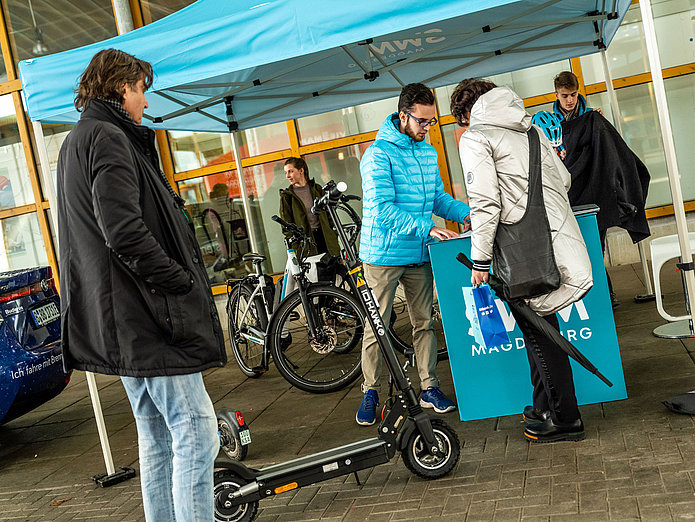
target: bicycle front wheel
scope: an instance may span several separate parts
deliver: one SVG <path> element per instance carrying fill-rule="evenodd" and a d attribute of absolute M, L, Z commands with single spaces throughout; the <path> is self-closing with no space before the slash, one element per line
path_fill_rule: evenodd
<path fill-rule="evenodd" d="M 361 341 L 365 323 L 361 307 L 352 295 L 338 288 L 328 285 L 315 285 L 306 289 L 307 299 L 312 307 L 317 321 L 315 337 L 311 334 L 307 321 L 307 312 L 303 307 L 299 290 L 292 294 L 282 302 L 274 314 L 268 329 L 267 341 L 276 366 L 285 379 L 298 388 L 311 393 L 325 393 L 341 389 L 355 381 L 361 373 Z"/>
<path fill-rule="evenodd" d="M 249 377 L 258 377 L 264 372 L 263 363 L 263 341 L 257 333 L 265 331 L 268 323 L 262 299 L 257 296 L 251 299 L 254 288 L 246 284 L 241 284 L 232 289 L 227 308 L 228 318 L 228 331 L 234 356 L 242 372 Z"/>

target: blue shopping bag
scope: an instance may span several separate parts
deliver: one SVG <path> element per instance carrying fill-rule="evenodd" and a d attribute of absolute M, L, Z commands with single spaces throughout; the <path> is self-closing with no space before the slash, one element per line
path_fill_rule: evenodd
<path fill-rule="evenodd" d="M 463 287 L 463 293 L 466 306 L 466 316 L 469 320 L 471 327 L 469 334 L 475 338 L 476 343 L 488 349 L 510 343 L 507 331 L 489 286 L 485 284 L 477 287 Z"/>

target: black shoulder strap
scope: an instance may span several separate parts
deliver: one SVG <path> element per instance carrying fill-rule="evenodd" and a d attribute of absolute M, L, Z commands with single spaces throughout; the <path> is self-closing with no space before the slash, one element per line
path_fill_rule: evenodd
<path fill-rule="evenodd" d="M 528 200 L 529 204 L 538 202 L 539 196 L 542 205 L 542 182 L 541 173 L 540 150 L 540 141 L 535 127 L 531 126 L 527 132 L 529 144 L 529 189 Z"/>

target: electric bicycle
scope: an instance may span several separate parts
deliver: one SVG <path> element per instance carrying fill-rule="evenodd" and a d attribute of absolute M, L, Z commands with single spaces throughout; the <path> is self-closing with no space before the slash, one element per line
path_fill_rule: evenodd
<path fill-rule="evenodd" d="M 325 210 L 338 234 L 342 247 L 342 254 L 349 269 L 348 273 L 358 291 L 359 311 L 374 330 L 378 344 L 398 395 L 390 403 L 390 409 L 385 412 L 376 437 L 353 443 L 257 470 L 249 468 L 239 462 L 215 461 L 215 520 L 221 522 L 246 522 L 254 519 L 261 499 L 339 476 L 355 473 L 357 479 L 358 471 L 386 463 L 400 451 L 404 463 L 411 472 L 425 479 L 437 479 L 453 471 L 460 457 L 460 444 L 457 434 L 446 422 L 424 412 L 419 403 L 418 396 L 400 364 L 379 312 L 379 307 L 363 275 L 360 260 L 347 238 L 336 211 L 339 202 L 346 203 L 343 194 L 347 184 L 330 181 L 324 188 L 325 194 L 314 202 L 314 211 Z"/>

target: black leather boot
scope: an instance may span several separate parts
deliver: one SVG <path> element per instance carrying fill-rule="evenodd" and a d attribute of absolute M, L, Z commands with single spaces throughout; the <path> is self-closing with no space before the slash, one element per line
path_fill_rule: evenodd
<path fill-rule="evenodd" d="M 529 424 L 534 423 L 542 422 L 550 417 L 550 413 L 548 410 L 542 411 L 535 408 L 531 405 L 527 405 L 524 409 L 522 416 L 525 422 Z"/>
<path fill-rule="evenodd" d="M 538 443 L 543 443 L 561 441 L 579 441 L 585 438 L 584 426 L 582 420 L 578 419 L 571 423 L 555 424 L 550 417 L 544 421 L 527 425 L 524 431 L 524 437 L 531 442 Z"/>

